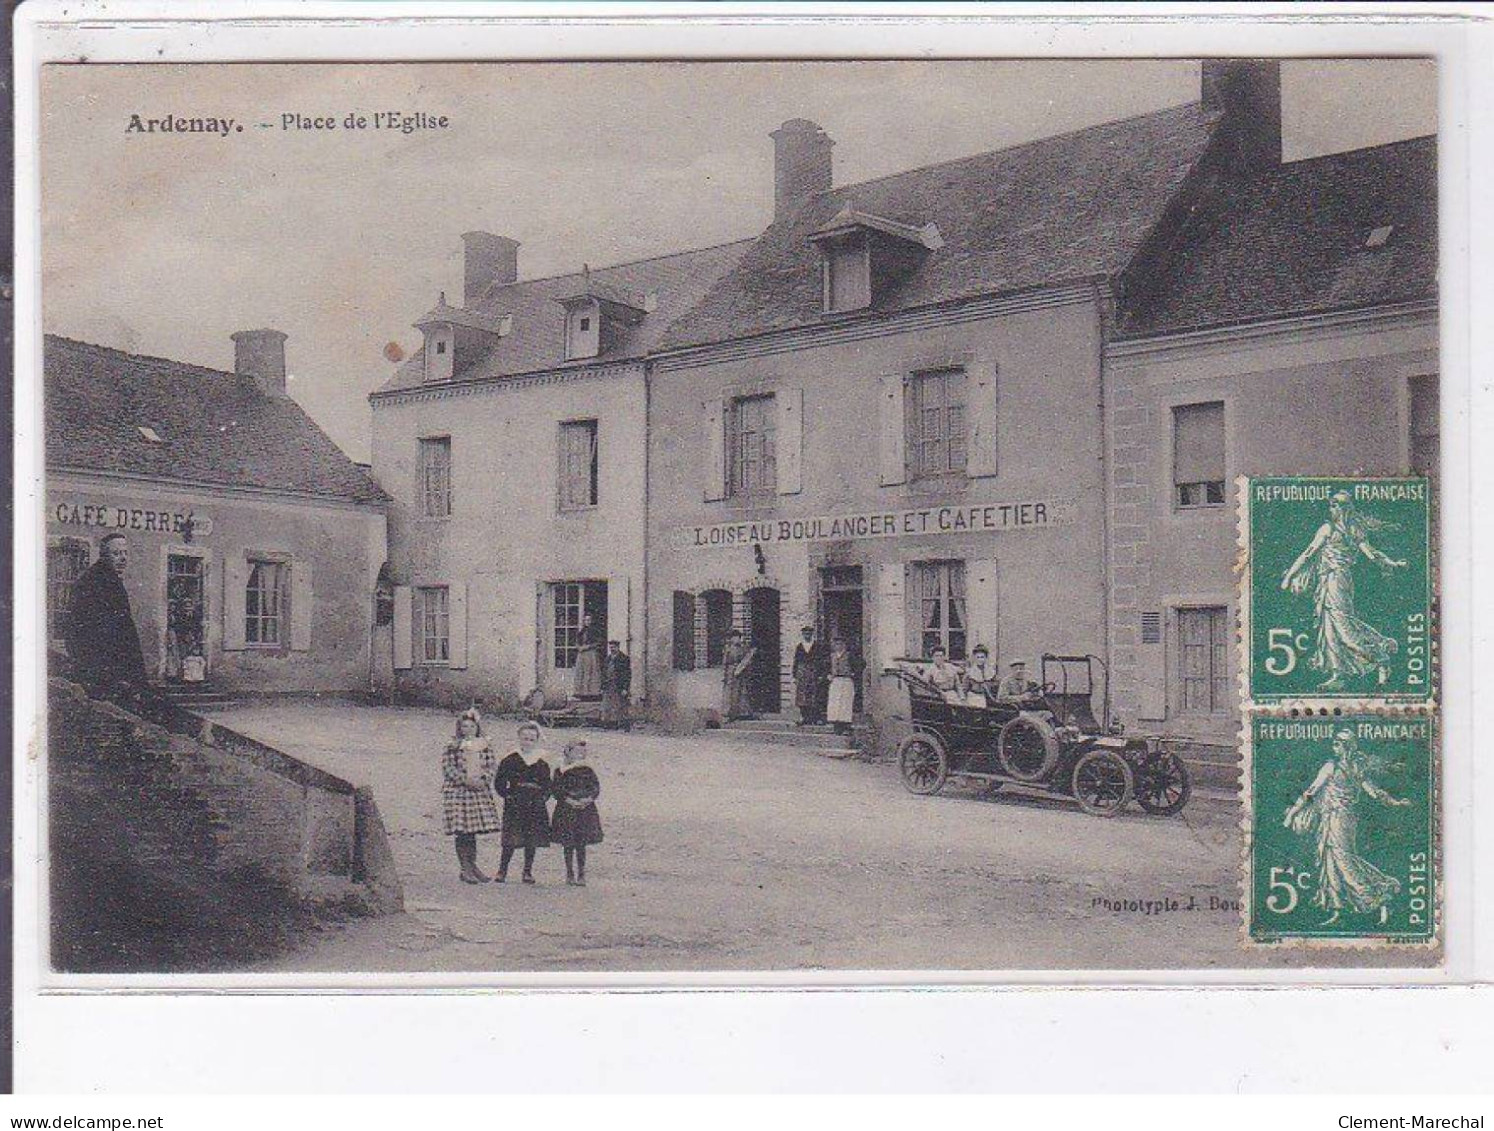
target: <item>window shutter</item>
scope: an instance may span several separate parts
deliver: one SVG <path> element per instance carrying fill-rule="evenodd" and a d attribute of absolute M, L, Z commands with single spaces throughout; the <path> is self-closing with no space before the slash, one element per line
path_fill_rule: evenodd
<path fill-rule="evenodd" d="M 881 377 L 879 446 L 880 464 L 880 483 L 884 486 L 901 484 L 906 481 L 906 423 L 904 411 L 905 383 L 901 373 Z"/>
<path fill-rule="evenodd" d="M 999 634 L 999 603 L 998 564 L 995 559 L 972 560 L 966 564 L 967 657 L 977 644 L 985 644 L 993 660 L 998 659 Z"/>
<path fill-rule="evenodd" d="M 405 670 L 412 667 L 413 637 L 412 590 L 407 586 L 397 586 L 394 591 L 393 654 L 393 667 L 397 670 Z"/>
<path fill-rule="evenodd" d="M 997 474 L 997 443 L 999 427 L 998 408 L 998 370 L 995 364 L 988 362 L 977 362 L 967 367 L 967 418 L 968 424 L 967 475 L 971 477 L 993 476 Z"/>
<path fill-rule="evenodd" d="M 726 402 L 716 397 L 703 403 L 703 451 L 705 463 L 703 470 L 704 496 L 705 501 L 717 501 L 726 498 L 725 469 L 725 445 L 724 426 Z"/>
<path fill-rule="evenodd" d="M 247 562 L 242 554 L 227 554 L 224 563 L 224 627 L 223 646 L 225 650 L 243 650 L 245 646 L 246 589 L 249 571 Z"/>
<path fill-rule="evenodd" d="M 454 582 L 448 586 L 448 666 L 453 669 L 465 669 L 468 665 L 468 588 L 466 582 Z"/>
<path fill-rule="evenodd" d="M 882 667 L 889 666 L 895 658 L 907 655 L 905 587 L 905 567 L 903 563 L 881 563 L 878 567 L 877 597 L 878 603 L 876 621 L 877 663 Z"/>
<path fill-rule="evenodd" d="M 673 668 L 678 671 L 693 671 L 696 665 L 695 648 L 695 630 L 696 604 L 694 595 L 686 591 L 673 591 Z"/>
<path fill-rule="evenodd" d="M 1225 450 L 1224 407 L 1222 403 L 1215 403 L 1181 406 L 1174 409 L 1175 484 L 1216 482 L 1225 480 Z"/>
<path fill-rule="evenodd" d="M 607 639 L 618 641 L 623 652 L 630 652 L 630 624 L 631 602 L 630 579 L 627 575 L 610 576 L 607 583 Z"/>
<path fill-rule="evenodd" d="M 290 631 L 292 651 L 310 651 L 311 645 L 314 594 L 311 562 L 296 560 L 290 564 L 291 586 Z"/>
<path fill-rule="evenodd" d="M 776 460 L 777 490 L 779 494 L 796 494 L 802 490 L 802 469 L 803 435 L 802 419 L 803 389 L 796 387 L 778 389 L 775 396 L 777 416 L 776 429 Z"/>

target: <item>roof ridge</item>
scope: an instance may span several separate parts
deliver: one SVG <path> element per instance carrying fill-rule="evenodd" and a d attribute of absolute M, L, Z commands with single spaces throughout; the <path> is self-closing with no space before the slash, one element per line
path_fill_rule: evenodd
<path fill-rule="evenodd" d="M 142 362 L 158 368 L 168 368 L 193 371 L 198 373 L 237 379 L 237 374 L 232 371 L 154 355 L 136 353 L 118 348 L 50 332 L 44 332 L 44 344 L 49 341 L 90 350 L 112 354 L 138 362 Z"/>
<path fill-rule="evenodd" d="M 604 271 L 612 271 L 675 258 L 680 258 L 752 243 L 759 237 L 756 235 L 697 248 L 693 248 L 589 268 L 592 274 Z M 482 300 L 490 299 L 508 288 L 583 276 L 584 271 L 575 270 L 528 278 L 517 279 L 512 282 L 493 287 L 484 293 Z"/>
<path fill-rule="evenodd" d="M 954 166 L 1001 154 L 1011 153 L 1042 144 L 1074 137 L 1083 134 L 1122 126 L 1142 120 L 1193 108 L 1203 109 L 1201 100 L 1194 100 L 1123 118 L 1108 120 L 1055 134 L 1046 135 L 1008 146 L 980 151 L 963 156 L 913 167 L 817 192 L 815 198 L 828 197 L 836 194 L 938 169 Z"/>

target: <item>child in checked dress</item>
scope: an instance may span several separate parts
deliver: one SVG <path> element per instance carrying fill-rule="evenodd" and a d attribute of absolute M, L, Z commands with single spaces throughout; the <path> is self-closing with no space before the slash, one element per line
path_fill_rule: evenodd
<path fill-rule="evenodd" d="M 442 799 L 445 834 L 454 836 L 461 881 L 468 883 L 486 882 L 489 878 L 477 869 L 477 835 L 499 831 L 500 821 L 492 786 L 497 768 L 497 760 L 487 740 L 482 735 L 480 714 L 473 708 L 458 717 L 454 738 L 444 749 L 442 762 L 443 776 Z"/>
<path fill-rule="evenodd" d="M 586 763 L 587 743 L 577 740 L 567 744 L 562 752 L 563 768 L 554 777 L 552 789 L 557 802 L 551 821 L 550 838 L 563 847 L 568 885 L 585 886 L 586 846 L 603 842 L 603 834 L 596 802 L 600 792 L 599 780 L 594 770 Z"/>

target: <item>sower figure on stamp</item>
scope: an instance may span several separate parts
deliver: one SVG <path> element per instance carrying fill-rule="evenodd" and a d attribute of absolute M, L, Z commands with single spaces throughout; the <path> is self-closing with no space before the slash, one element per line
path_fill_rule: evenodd
<path fill-rule="evenodd" d="M 79 680 L 92 690 L 140 689 L 147 683 L 146 670 L 138 634 L 122 578 L 128 563 L 128 546 L 124 534 L 108 534 L 101 543 L 99 559 L 83 571 L 74 584 L 65 632 L 69 654 Z"/>
<path fill-rule="evenodd" d="M 1356 512 L 1346 491 L 1335 493 L 1329 503 L 1330 518 L 1320 526 L 1313 539 L 1283 575 L 1280 586 L 1298 595 L 1311 586 L 1315 587 L 1316 646 L 1309 662 L 1311 667 L 1328 675 L 1319 688 L 1329 691 L 1341 687 L 1344 680 L 1376 671 L 1379 683 L 1385 684 L 1389 677 L 1388 662 L 1397 650 L 1397 643 L 1357 616 L 1353 567 L 1358 553 L 1388 570 L 1406 568 L 1407 562 L 1391 558 L 1370 543 L 1369 535 L 1384 524 Z"/>
<path fill-rule="evenodd" d="M 801 642 L 796 646 L 792 666 L 792 674 L 795 685 L 795 704 L 800 714 L 800 725 L 812 725 L 824 722 L 825 710 L 825 688 L 828 664 L 823 644 L 816 639 L 814 627 L 806 625 L 801 630 Z"/>
<path fill-rule="evenodd" d="M 482 736 L 481 717 L 476 709 L 470 709 L 458 717 L 454 739 L 444 749 L 442 763 L 443 777 L 442 802 L 445 833 L 454 837 L 461 881 L 468 883 L 484 883 L 490 878 L 477 868 L 477 835 L 500 831 L 500 819 L 492 788 L 498 761 L 487 739 Z"/>
<path fill-rule="evenodd" d="M 1317 889 L 1312 903 L 1331 912 L 1324 926 L 1336 921 L 1343 910 L 1365 913 L 1381 910 L 1401 888 L 1400 881 L 1382 871 L 1360 854 L 1358 846 L 1359 809 L 1365 795 L 1390 807 L 1409 807 L 1410 800 L 1395 798 L 1367 776 L 1370 766 L 1352 729 L 1338 729 L 1332 741 L 1333 759 L 1323 764 L 1313 782 L 1284 814 L 1283 824 L 1299 835 L 1315 836 Z"/>
<path fill-rule="evenodd" d="M 602 665 L 601 681 L 603 710 L 602 719 L 604 725 L 615 729 L 630 730 L 629 701 L 631 686 L 631 665 L 629 656 L 621 651 L 620 641 L 608 641 L 608 650 Z"/>

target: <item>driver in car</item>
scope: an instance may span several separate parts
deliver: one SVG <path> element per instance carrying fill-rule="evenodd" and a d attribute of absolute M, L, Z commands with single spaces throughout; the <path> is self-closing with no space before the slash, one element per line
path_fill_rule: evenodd
<path fill-rule="evenodd" d="M 1000 695 L 1004 698 L 1020 698 L 1028 694 L 1032 689 L 1033 684 L 1028 680 L 1023 660 L 1012 661 L 1010 668 L 1010 674 L 1000 683 Z"/>

